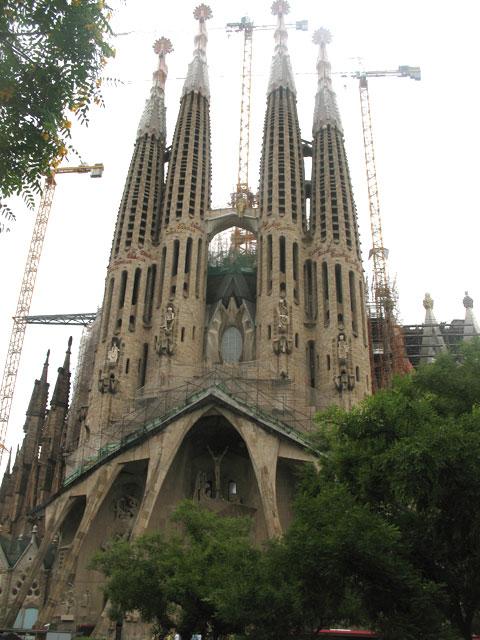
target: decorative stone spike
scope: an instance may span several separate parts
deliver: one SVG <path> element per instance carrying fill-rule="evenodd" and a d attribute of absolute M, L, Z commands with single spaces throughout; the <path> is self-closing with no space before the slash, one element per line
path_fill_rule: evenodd
<path fill-rule="evenodd" d="M 193 60 L 189 65 L 187 74 L 182 93 L 182 97 L 191 92 L 199 93 L 208 99 L 210 97 L 208 73 L 208 69 L 206 55 L 206 49 L 208 41 L 208 37 L 205 22 L 212 17 L 212 11 L 208 5 L 202 4 L 197 6 L 193 13 L 194 17 L 199 23 L 199 31 L 194 40 Z"/>
<path fill-rule="evenodd" d="M 289 4 L 284 0 L 276 0 L 271 6 L 272 14 L 277 16 L 278 23 L 274 34 L 275 44 L 274 54 L 272 61 L 270 77 L 268 89 L 268 94 L 281 87 L 288 88 L 294 95 L 296 91 L 290 59 L 287 48 L 288 34 L 283 17 L 289 12 Z"/>
<path fill-rule="evenodd" d="M 332 39 L 331 33 L 328 29 L 321 27 L 313 34 L 313 42 L 319 46 L 319 53 L 317 61 L 318 86 L 316 96 L 313 126 L 313 135 L 323 127 L 329 124 L 333 125 L 342 130 L 341 121 L 336 100 L 336 96 L 332 86 L 331 71 L 331 67 L 327 54 L 326 45 L 330 43 Z"/>
<path fill-rule="evenodd" d="M 162 37 L 155 41 L 153 47 L 154 51 L 159 57 L 158 66 L 157 70 L 153 73 L 153 85 L 151 91 L 150 96 L 146 101 L 144 111 L 141 118 L 137 132 L 137 139 L 147 134 L 153 135 L 158 139 L 165 138 L 166 134 L 165 101 L 165 86 L 168 73 L 168 69 L 165 58 L 167 54 L 173 51 L 173 47 L 171 42 L 168 38 Z"/>

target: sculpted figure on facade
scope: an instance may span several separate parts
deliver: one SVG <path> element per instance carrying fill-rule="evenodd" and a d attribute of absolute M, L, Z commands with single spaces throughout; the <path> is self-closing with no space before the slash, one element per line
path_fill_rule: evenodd
<path fill-rule="evenodd" d="M 107 352 L 107 363 L 110 368 L 112 368 L 116 366 L 118 362 L 120 353 L 119 339 L 116 337 L 112 337 L 111 345 Z"/>
<path fill-rule="evenodd" d="M 355 383 L 355 376 L 353 375 L 353 371 L 350 346 L 344 333 L 340 332 L 337 337 L 336 343 L 337 359 L 336 375 L 334 377 L 334 382 L 338 391 L 341 392 L 354 389 Z"/>
<path fill-rule="evenodd" d="M 163 322 L 160 328 L 160 335 L 157 341 L 157 353 L 160 355 L 173 355 L 175 350 L 175 335 L 176 315 L 175 308 L 172 302 L 169 302 L 166 307 L 163 317 Z"/>
<path fill-rule="evenodd" d="M 275 333 L 273 345 L 274 352 L 278 355 L 282 353 L 287 354 L 291 353 L 292 349 L 291 333 L 290 312 L 287 300 L 284 298 L 280 298 L 275 313 L 275 320 L 274 325 L 275 329 Z"/>

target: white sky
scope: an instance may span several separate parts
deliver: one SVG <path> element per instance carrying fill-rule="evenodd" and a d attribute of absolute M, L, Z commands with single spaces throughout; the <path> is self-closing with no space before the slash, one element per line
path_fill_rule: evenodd
<path fill-rule="evenodd" d="M 360 56 L 365 69 L 395 69 L 400 65 L 422 66 L 422 82 L 396 78 L 371 79 L 370 91 L 385 245 L 390 249 L 389 272 L 397 277 L 401 318 L 407 324 L 423 321 L 422 299 L 426 290 L 434 297 L 436 319 L 447 321 L 463 316 L 462 296 L 467 289 L 480 309 L 480 285 L 477 272 L 480 228 L 478 198 L 480 133 L 478 71 L 480 52 L 478 0 L 389 0 L 324 0 L 320 2 L 292 0 L 289 21 L 309 19 L 309 33 L 290 31 L 289 48 L 297 84 L 299 117 L 303 138 L 310 139 L 316 83 L 315 68 L 317 49 L 311 42 L 312 32 L 321 25 L 330 29 L 334 38 L 329 50 L 333 70 L 357 70 Z M 125 81 L 123 86 L 104 88 L 105 109 L 93 108 L 89 128 L 73 126 L 73 143 L 86 161 L 105 163 L 104 178 L 95 181 L 84 175 L 60 175 L 30 314 L 93 312 L 102 302 L 104 279 L 114 226 L 138 124 L 156 63 L 151 44 L 162 34 L 172 39 L 175 51 L 168 57 L 167 104 L 168 144 L 173 134 L 182 84 L 191 56 L 196 25 L 191 14 L 195 5 L 189 1 L 129 0 L 119 6 L 113 25 L 116 33 L 134 32 L 116 39 L 117 57 L 107 68 L 106 75 Z M 237 164 L 242 34 L 226 35 L 224 25 L 248 15 L 258 24 L 274 24 L 269 2 L 212 0 L 213 19 L 208 22 L 213 164 L 213 207 L 225 206 L 236 181 Z M 61 365 L 69 334 L 74 336 L 74 353 L 80 340 L 81 328 L 28 326 L 7 439 L 8 446 L 21 438 L 25 412 L 35 376 L 39 376 L 46 349 L 52 348 L 50 382 L 55 382 L 56 368 Z M 9 234 L 0 234 L 1 303 L 0 308 L 0 374 L 3 365 L 33 223 L 33 213 L 14 203 L 17 220 Z M 369 255 L 370 239 L 358 87 L 356 80 L 335 79 L 359 217 L 364 259 Z M 250 165 L 251 187 L 256 188 L 269 67 L 273 48 L 273 31 L 257 31 L 254 36 L 254 66 Z"/>

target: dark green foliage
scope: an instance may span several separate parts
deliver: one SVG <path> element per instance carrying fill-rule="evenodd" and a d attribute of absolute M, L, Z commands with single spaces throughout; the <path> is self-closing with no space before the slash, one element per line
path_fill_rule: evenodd
<path fill-rule="evenodd" d="M 87 121 L 88 108 L 92 101 L 101 103 L 100 76 L 107 59 L 115 53 L 106 39 L 111 32 L 108 21 L 111 12 L 102 0 L 3 0 L 0 13 L 0 200 L 15 194 L 22 194 L 29 205 L 33 204 L 33 194 L 39 191 L 42 177 L 59 164 L 68 151 L 70 134 L 70 114 L 74 113 L 83 122 Z M 4 217 L 12 214 L 3 206 Z"/>
<path fill-rule="evenodd" d="M 435 364 L 424 367 L 415 375 L 398 380 L 392 390 L 379 393 L 351 412 L 331 412 L 321 420 L 321 443 L 328 442 L 329 458 L 320 475 L 321 479 L 340 484 L 363 506 L 400 532 L 401 556 L 407 561 L 419 580 L 428 585 L 433 595 L 433 607 L 437 609 L 459 637 L 469 639 L 474 629 L 472 624 L 480 605 L 480 342 L 474 341 L 464 346 L 460 362 L 450 355 L 441 356 Z"/>

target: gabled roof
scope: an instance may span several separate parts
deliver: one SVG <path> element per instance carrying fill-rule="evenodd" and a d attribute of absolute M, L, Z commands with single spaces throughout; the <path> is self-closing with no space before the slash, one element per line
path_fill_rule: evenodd
<path fill-rule="evenodd" d="M 209 405 L 224 407 L 241 416 L 255 423 L 261 428 L 315 454 L 317 454 L 304 434 L 257 406 L 249 404 L 247 400 L 243 401 L 226 390 L 223 384 L 213 382 L 211 386 L 189 396 L 183 405 L 174 408 L 165 414 L 154 417 L 143 423 L 139 421 L 138 428 L 127 435 L 118 442 L 112 443 L 102 448 L 96 457 L 90 459 L 65 480 L 64 487 L 69 487 L 83 479 L 106 462 L 114 459 L 121 453 L 138 445 L 164 429 L 179 418 L 200 408 Z M 48 502 L 52 501 L 53 495 Z"/>

